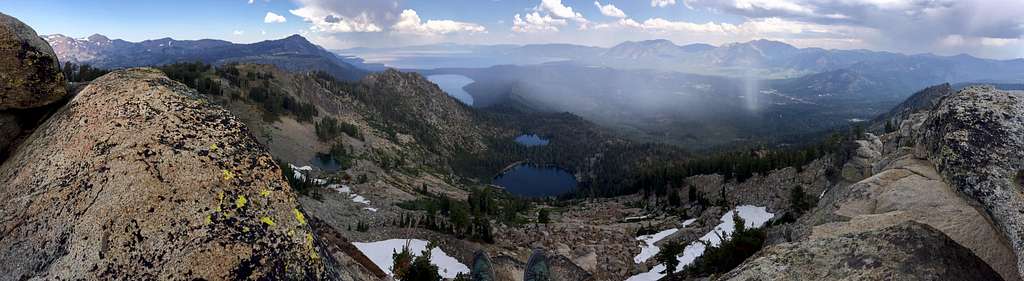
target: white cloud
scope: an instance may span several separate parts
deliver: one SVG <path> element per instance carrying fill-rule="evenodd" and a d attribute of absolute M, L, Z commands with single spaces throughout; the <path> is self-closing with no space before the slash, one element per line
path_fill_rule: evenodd
<path fill-rule="evenodd" d="M 626 14 L 623 11 L 612 4 L 602 5 L 600 2 L 596 1 L 594 3 L 598 8 L 603 15 L 611 17 L 621 18 L 625 18 Z"/>
<path fill-rule="evenodd" d="M 651 7 L 664 7 L 673 5 L 677 4 L 675 0 L 651 0 Z"/>
<path fill-rule="evenodd" d="M 542 0 L 540 5 L 535 8 L 536 11 L 541 11 L 549 13 L 550 15 L 560 19 L 568 19 L 573 20 L 579 22 L 588 22 L 581 13 L 574 11 L 571 7 L 563 5 L 560 0 Z"/>
<path fill-rule="evenodd" d="M 248 4 L 254 4 L 254 0 L 248 0 Z"/>
<path fill-rule="evenodd" d="M 232 33 L 233 35 L 238 36 L 244 35 L 245 32 L 242 30 L 234 30 Z"/>
<path fill-rule="evenodd" d="M 448 20 L 429 20 L 422 22 L 417 12 L 411 9 L 406 9 L 401 14 L 398 22 L 391 27 L 393 31 L 399 33 L 404 33 L 422 35 L 435 35 L 459 32 L 474 33 L 479 33 L 486 32 L 486 28 L 478 24 Z"/>
<path fill-rule="evenodd" d="M 661 18 L 651 18 L 638 25 L 640 28 L 651 31 L 664 32 L 686 32 L 709 33 L 725 33 L 734 32 L 738 29 L 736 25 L 725 23 L 718 23 L 710 22 L 701 24 L 683 21 L 672 21 Z M 630 24 L 636 24 L 634 22 Z"/>
<path fill-rule="evenodd" d="M 288 11 L 292 14 L 311 24 L 310 30 L 314 32 L 341 33 L 368 32 L 379 32 L 384 31 L 384 27 L 391 26 L 399 20 L 399 15 L 402 11 L 399 0 L 373 0 L 351 1 L 321 0 L 294 0 L 299 8 Z"/>
<path fill-rule="evenodd" d="M 795 14 L 806 15 L 814 15 L 815 13 L 812 7 L 795 3 L 787 0 L 734 0 L 733 4 L 736 9 L 751 11 L 759 10 L 774 11 L 781 11 Z"/>
<path fill-rule="evenodd" d="M 996 38 L 984 37 L 980 40 L 981 45 L 995 47 L 1003 47 L 1011 44 L 1015 44 L 1019 43 L 1023 40 L 1019 38 Z"/>
<path fill-rule="evenodd" d="M 525 20 L 518 14 L 515 15 L 513 19 L 513 24 L 512 31 L 521 33 L 530 32 L 555 32 L 559 31 L 558 26 L 562 26 L 566 25 L 566 20 L 553 18 L 549 15 L 542 16 L 537 12 L 534 12 L 526 14 Z"/>
<path fill-rule="evenodd" d="M 272 12 L 267 12 L 264 18 L 264 22 L 267 23 L 283 23 L 287 21 L 285 17 L 274 13 Z"/>
<path fill-rule="evenodd" d="M 311 30 L 319 32 L 344 33 L 353 32 L 379 32 L 384 30 L 380 26 L 376 24 L 370 16 L 366 13 L 362 13 L 352 17 L 342 17 L 331 13 L 327 11 L 309 7 L 303 7 L 295 10 L 289 10 L 294 15 L 300 17 L 312 24 Z"/>

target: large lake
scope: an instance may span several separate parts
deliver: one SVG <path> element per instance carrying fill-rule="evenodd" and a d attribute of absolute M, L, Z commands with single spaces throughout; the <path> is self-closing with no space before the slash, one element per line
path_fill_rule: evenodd
<path fill-rule="evenodd" d="M 563 169 L 549 166 L 541 166 L 530 164 L 520 164 L 500 175 L 493 180 L 494 185 L 501 186 L 511 193 L 527 197 L 544 197 L 561 195 L 573 190 L 577 186 L 577 181 L 574 175 Z"/>
<path fill-rule="evenodd" d="M 474 102 L 473 97 L 467 92 L 463 88 L 467 85 L 475 81 L 463 75 L 445 74 L 440 74 L 438 75 L 433 75 L 427 76 L 428 80 L 436 84 L 449 95 L 466 104 L 472 106 Z"/>

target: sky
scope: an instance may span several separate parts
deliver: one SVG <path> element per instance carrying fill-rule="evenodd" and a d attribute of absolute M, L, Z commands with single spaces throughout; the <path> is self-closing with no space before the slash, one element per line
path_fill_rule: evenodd
<path fill-rule="evenodd" d="M 190 0 L 159 0 L 0 0 L 0 11 L 18 18 L 32 26 L 41 34 L 64 34 L 75 38 L 97 34 L 132 41 L 169 37 L 181 40 L 210 38 L 242 43 L 281 38 L 294 34 L 300 34 L 329 49 L 360 47 L 391 47 L 439 43 L 493 44 L 568 43 L 607 47 L 629 40 L 668 39 L 678 44 L 698 43 L 723 44 L 760 39 L 778 40 L 798 46 L 843 49 L 867 49 L 908 53 L 969 54 L 981 57 L 1006 59 L 1024 57 L 1024 0 Z"/>

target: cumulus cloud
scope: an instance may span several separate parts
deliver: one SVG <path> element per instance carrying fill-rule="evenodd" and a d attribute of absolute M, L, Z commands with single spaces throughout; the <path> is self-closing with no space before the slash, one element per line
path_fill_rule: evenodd
<path fill-rule="evenodd" d="M 283 23 L 287 21 L 285 17 L 274 13 L 272 12 L 267 12 L 264 18 L 264 22 L 267 23 Z"/>
<path fill-rule="evenodd" d="M 486 32 L 486 28 L 478 24 L 448 20 L 428 20 L 425 22 L 422 21 L 417 12 L 411 9 L 406 9 L 400 15 L 399 21 L 392 26 L 392 30 L 399 33 L 405 33 L 421 35 L 436 35 L 460 32 L 475 33 L 479 33 Z"/>
<path fill-rule="evenodd" d="M 673 5 L 677 4 L 675 0 L 651 0 L 651 7 L 664 7 Z"/>
<path fill-rule="evenodd" d="M 573 8 L 562 4 L 560 0 L 542 0 L 540 5 L 535 8 L 536 11 L 543 12 L 547 12 L 551 16 L 561 19 L 566 19 L 573 20 L 579 22 L 587 22 L 586 18 L 580 13 L 573 10 Z"/>
<path fill-rule="evenodd" d="M 244 35 L 245 32 L 242 30 L 234 30 L 232 33 L 233 35 L 238 36 Z"/>
<path fill-rule="evenodd" d="M 612 4 L 603 5 L 599 2 L 595 0 L 594 5 L 599 9 L 602 14 L 609 17 L 624 18 L 627 16 L 623 11 Z"/>
<path fill-rule="evenodd" d="M 533 12 L 525 15 L 525 19 L 518 14 L 515 15 L 513 19 L 513 24 L 512 31 L 521 33 L 532 32 L 555 32 L 559 31 L 558 26 L 564 26 L 567 22 L 563 19 L 557 19 L 547 15 L 542 16 L 537 12 Z"/>
<path fill-rule="evenodd" d="M 401 12 L 399 0 L 336 1 L 328 0 L 295 0 L 299 8 L 288 11 L 292 14 L 311 24 L 311 30 L 317 32 L 341 33 L 362 32 L 379 32 L 384 31 L 384 27 L 390 26 L 397 22 Z"/>

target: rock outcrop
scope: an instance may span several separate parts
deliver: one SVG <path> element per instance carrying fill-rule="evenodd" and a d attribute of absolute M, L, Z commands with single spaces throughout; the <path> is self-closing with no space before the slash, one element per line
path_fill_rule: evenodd
<path fill-rule="evenodd" d="M 998 91 L 989 87 L 972 87 L 953 94 L 947 84 L 921 91 L 880 121 L 892 130 L 877 139 L 870 135 L 858 142 L 856 151 L 844 167 L 841 181 L 823 193 L 816 208 L 799 219 L 786 235 L 788 240 L 797 242 L 768 248 L 756 259 L 732 272 L 731 276 L 765 276 L 769 279 L 810 279 L 851 274 L 851 279 L 926 280 L 998 280 L 984 275 L 934 275 L 933 266 L 945 267 L 961 273 L 961 264 L 980 260 L 1003 280 L 1021 280 L 1021 254 L 1024 247 L 1024 226 L 1020 212 L 1024 207 L 1021 195 L 1021 171 L 1024 167 L 1024 105 L 1019 94 Z M 870 274 L 885 273 L 906 266 L 911 268 L 896 275 L 867 275 L 863 272 L 833 269 L 813 262 L 802 262 L 796 254 L 832 243 L 845 247 L 845 252 L 822 248 L 827 254 L 815 260 L 842 261 L 856 258 L 856 253 L 895 246 L 852 241 L 859 239 L 872 239 L 871 234 L 908 223 L 919 223 L 965 249 L 970 257 L 957 254 L 944 259 L 941 252 L 932 253 L 941 257 L 932 265 L 905 265 L 898 256 L 872 257 L 883 271 L 869 270 Z M 793 275 L 780 274 L 770 267 L 786 258 L 790 259 L 789 269 Z M 885 251 L 899 253 L 901 248 L 892 248 Z M 917 272 L 913 275 L 899 275 L 907 272 Z"/>
<path fill-rule="evenodd" d="M 828 222 L 813 226 L 809 239 L 829 238 L 842 235 L 879 229 L 910 221 L 926 224 L 950 237 L 954 241 L 969 249 L 998 272 L 1007 280 L 1018 280 L 1015 258 L 1009 245 L 983 213 L 973 207 L 971 202 L 957 194 L 955 190 L 945 183 L 932 164 L 926 160 L 914 157 L 905 148 L 889 154 L 892 160 L 875 175 L 846 187 L 839 187 L 832 190 L 819 206 L 819 211 L 829 211 Z"/>
<path fill-rule="evenodd" d="M 273 159 L 240 122 L 224 110 L 197 99 L 194 91 L 152 69 L 132 69 L 113 72 L 96 80 L 33 132 L 0 168 L 0 273 L 0 280 L 61 280 L 76 279 L 113 280 L 167 279 L 323 279 L 330 274 L 303 213 Z"/>
<path fill-rule="evenodd" d="M 924 224 L 908 221 L 887 228 L 829 238 L 774 245 L 763 250 L 735 270 L 724 275 L 717 280 L 907 280 L 988 280 L 1002 280 L 998 274 L 970 251 L 937 230 Z"/>
<path fill-rule="evenodd" d="M 865 179 L 873 174 L 873 164 L 878 161 L 881 156 L 881 152 L 883 145 L 879 138 L 872 134 L 866 134 L 866 139 L 856 141 L 857 146 L 850 158 L 842 167 L 841 174 L 844 179 L 850 182 L 856 182 Z"/>
<path fill-rule="evenodd" d="M 67 94 L 66 86 L 57 58 L 49 44 L 36 34 L 34 30 L 17 19 L 4 14 L 0 13 L 0 110 L 37 108 L 46 105 L 61 99 Z"/>
<path fill-rule="evenodd" d="M 948 183 L 962 194 L 978 203 L 991 218 L 1011 244 L 1016 255 L 1018 269 L 1024 269 L 1024 212 L 1024 195 L 1021 190 L 1024 172 L 1024 96 L 1020 93 L 1003 92 L 987 86 L 967 87 L 954 95 L 945 98 L 934 110 L 930 111 L 921 129 L 916 136 L 916 154 L 931 160 Z"/>
<path fill-rule="evenodd" d="M 67 94 L 67 87 L 56 56 L 50 46 L 28 26 L 17 19 L 0 12 L 0 164 L 4 161 L 18 141 L 36 124 L 37 116 L 24 111 L 42 107 L 64 98 Z"/>

